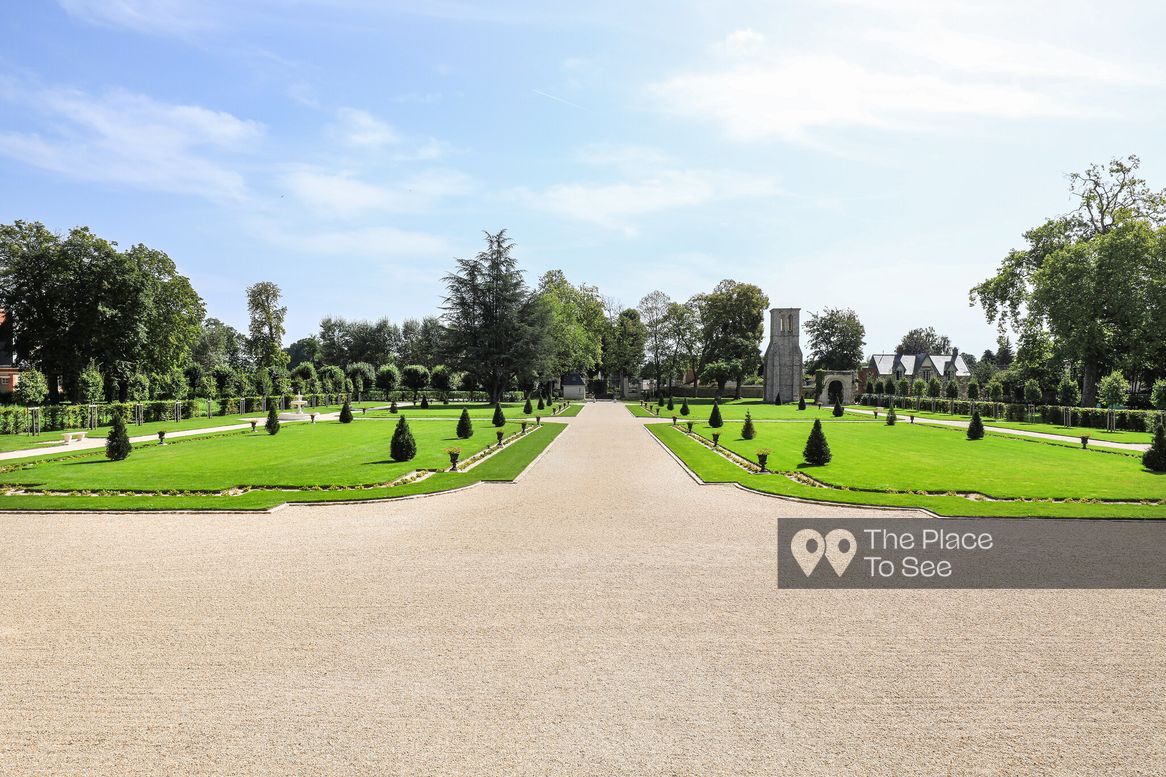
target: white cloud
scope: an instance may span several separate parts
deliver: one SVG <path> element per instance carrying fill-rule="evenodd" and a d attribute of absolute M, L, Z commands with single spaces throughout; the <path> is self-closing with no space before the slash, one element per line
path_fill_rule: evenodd
<path fill-rule="evenodd" d="M 390 226 L 366 226 L 343 229 L 314 229 L 297 226 L 290 227 L 285 223 L 264 219 L 252 219 L 246 226 L 259 239 L 283 249 L 308 256 L 349 257 L 389 260 L 447 259 L 455 250 L 445 237 L 428 233 L 405 230 Z"/>
<path fill-rule="evenodd" d="M 0 100 L 47 119 L 42 125 L 52 129 L 41 133 L 13 131 L 0 132 L 0 155 L 78 179 L 123 184 L 149 190 L 198 194 L 213 199 L 242 200 L 248 192 L 243 176 L 218 157 L 250 149 L 264 133 L 262 124 L 200 106 L 166 103 L 120 89 L 98 96 L 73 89 L 31 89 L 9 82 L 0 86 Z"/>
<path fill-rule="evenodd" d="M 145 33 L 164 33 L 182 36 L 195 32 L 210 29 L 215 26 L 209 16 L 204 13 L 206 6 L 200 3 L 192 3 L 187 0 L 58 0 L 59 5 L 69 14 L 90 23 L 105 26 L 122 27 Z"/>
<path fill-rule="evenodd" d="M 281 178 L 283 185 L 315 215 L 332 218 L 355 218 L 377 213 L 413 213 L 424 212 L 441 200 L 470 193 L 474 188 L 469 177 L 457 171 L 440 169 L 425 171 L 398 182 L 388 183 L 376 183 L 361 179 L 351 172 L 333 172 L 312 168 L 301 168 L 288 173 Z"/>
<path fill-rule="evenodd" d="M 362 110 L 351 108 L 341 108 L 338 112 L 338 121 L 333 129 L 343 142 L 353 146 L 376 150 L 399 142 L 400 138 L 393 128 L 387 123 Z"/>
<path fill-rule="evenodd" d="M 750 28 L 746 28 L 733 32 L 713 45 L 713 52 L 729 56 L 739 56 L 755 54 L 762 50 L 765 40 L 762 34 Z"/>
<path fill-rule="evenodd" d="M 728 200 L 771 197 L 779 195 L 780 191 L 775 181 L 770 177 L 705 170 L 671 170 L 658 171 L 635 180 L 610 183 L 566 183 L 556 184 L 540 191 L 520 190 L 519 195 L 526 204 L 564 217 L 611 227 L 622 227 L 628 234 L 634 234 L 633 222 L 636 218 L 660 212 Z"/>
<path fill-rule="evenodd" d="M 792 27 L 773 40 L 751 28 L 735 31 L 714 44 L 709 62 L 652 82 L 647 90 L 663 113 L 713 123 L 733 139 L 751 141 L 771 139 L 830 147 L 833 133 L 864 129 L 922 132 L 959 130 L 969 118 L 1005 121 L 1051 118 L 1113 117 L 1114 112 L 1099 84 L 1113 86 L 1158 83 L 1161 77 L 1157 68 L 1128 64 L 1119 56 L 1063 35 L 1040 34 L 1042 24 L 1054 22 L 1009 3 L 963 5 L 909 1 L 894 3 L 834 0 L 844 11 L 819 15 L 809 26 Z"/>

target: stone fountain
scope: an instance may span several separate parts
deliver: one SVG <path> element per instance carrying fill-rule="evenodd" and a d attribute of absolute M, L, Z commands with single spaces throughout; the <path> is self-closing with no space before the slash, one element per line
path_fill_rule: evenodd
<path fill-rule="evenodd" d="M 308 404 L 302 397 L 302 394 L 297 394 L 295 399 L 291 400 L 289 404 L 292 409 L 288 412 L 284 412 L 279 415 L 279 421 L 298 421 L 309 420 L 310 416 L 302 411 L 304 406 Z"/>

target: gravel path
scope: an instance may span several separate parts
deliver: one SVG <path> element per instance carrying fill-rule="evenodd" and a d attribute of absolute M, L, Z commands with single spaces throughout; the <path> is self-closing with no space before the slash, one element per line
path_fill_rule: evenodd
<path fill-rule="evenodd" d="M 1165 593 L 1100 591 L 868 592 L 778 591 L 775 587 L 775 516 L 843 512 L 694 483 L 622 407 L 591 404 L 516 485 L 486 485 L 438 497 L 358 506 L 297 507 L 262 516 L 0 515 L 0 773 L 149 774 L 161 773 L 386 774 L 1160 774 L 1166 771 Z"/>

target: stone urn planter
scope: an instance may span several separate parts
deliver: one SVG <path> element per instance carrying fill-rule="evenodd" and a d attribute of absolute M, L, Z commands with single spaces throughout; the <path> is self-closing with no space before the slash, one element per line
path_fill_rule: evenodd
<path fill-rule="evenodd" d="M 720 434 L 719 432 L 712 432 L 713 447 L 715 448 L 719 446 L 719 442 Z"/>
<path fill-rule="evenodd" d="M 164 430 L 159 430 L 157 434 L 159 441 L 159 445 L 165 445 L 165 441 L 166 431 Z"/>
<path fill-rule="evenodd" d="M 445 449 L 445 451 L 449 457 L 451 467 L 451 471 L 457 471 L 457 465 L 461 452 L 461 448 L 455 447 Z"/>
<path fill-rule="evenodd" d="M 693 425 L 694 425 L 692 421 L 688 421 L 686 422 L 687 430 L 688 434 L 692 434 L 693 430 Z"/>
<path fill-rule="evenodd" d="M 1087 433 L 1086 435 L 1081 435 L 1080 439 L 1081 443 L 1083 449 L 1087 449 L 1088 444 L 1091 438 Z"/>
<path fill-rule="evenodd" d="M 772 449 L 764 448 L 756 451 L 756 455 L 762 472 L 767 472 L 767 459 L 771 452 Z"/>
<path fill-rule="evenodd" d="M 521 433 L 524 434 L 526 433 L 527 429 L 528 422 L 524 420 L 524 421 L 521 422 Z"/>
<path fill-rule="evenodd" d="M 498 430 L 496 433 L 499 447 L 502 445 L 504 435 L 504 431 Z"/>

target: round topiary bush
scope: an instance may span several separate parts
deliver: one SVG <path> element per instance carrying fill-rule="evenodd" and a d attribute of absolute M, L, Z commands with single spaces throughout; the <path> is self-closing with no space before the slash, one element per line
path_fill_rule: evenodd
<path fill-rule="evenodd" d="M 723 426 L 723 419 L 719 408 L 719 404 L 714 400 L 713 408 L 708 421 L 709 426 L 713 428 L 719 428 Z"/>
<path fill-rule="evenodd" d="M 834 405 L 832 412 L 834 417 L 842 417 L 844 413 L 842 405 L 839 399 L 836 399 Z"/>
<path fill-rule="evenodd" d="M 458 438 L 463 439 L 469 439 L 473 434 L 473 427 L 471 419 L 467 409 L 463 408 L 462 412 L 457 425 L 456 433 Z"/>
<path fill-rule="evenodd" d="M 269 404 L 265 426 L 265 428 L 269 435 L 276 435 L 280 430 L 280 423 L 276 403 L 273 402 Z"/>
<path fill-rule="evenodd" d="M 821 466 L 830 462 L 832 455 L 821 425 L 820 419 L 816 419 L 803 452 L 804 459 L 808 464 Z"/>
<path fill-rule="evenodd" d="M 390 449 L 391 459 L 398 462 L 410 461 L 415 457 L 417 450 L 416 442 L 409 428 L 406 418 L 402 415 L 399 420 L 391 440 Z"/>
<path fill-rule="evenodd" d="M 505 426 L 506 420 L 502 409 L 500 403 L 496 403 L 495 406 L 492 421 L 493 426 L 498 427 Z"/>
<path fill-rule="evenodd" d="M 985 436 L 985 432 L 981 417 L 978 410 L 974 410 L 972 417 L 967 430 L 967 439 L 972 440 L 980 440 Z"/>
<path fill-rule="evenodd" d="M 802 411 L 806 410 L 806 404 L 804 396 L 799 396 L 798 407 L 798 411 Z"/>
<path fill-rule="evenodd" d="M 113 412 L 112 423 L 106 442 L 106 457 L 112 461 L 120 461 L 128 458 L 132 448 L 124 419 L 120 412 Z"/>
<path fill-rule="evenodd" d="M 688 401 L 686 396 L 683 400 L 680 410 L 681 415 L 687 416 L 691 413 L 689 406 Z"/>
<path fill-rule="evenodd" d="M 756 433 L 751 415 L 747 410 L 745 421 L 742 430 L 742 438 L 746 440 L 751 440 L 755 438 Z"/>
<path fill-rule="evenodd" d="M 523 409 L 523 413 L 527 415 L 531 414 L 533 411 L 533 409 L 531 401 L 528 396 L 525 402 Z"/>
<path fill-rule="evenodd" d="M 1155 426 L 1153 441 L 1149 450 L 1145 452 L 1142 458 L 1143 465 L 1150 471 L 1161 473 L 1166 472 L 1166 423 L 1159 421 Z"/>
<path fill-rule="evenodd" d="M 339 415 L 339 422 L 345 424 L 351 423 L 353 421 L 353 417 L 350 402 L 346 400 L 343 405 Z"/>

